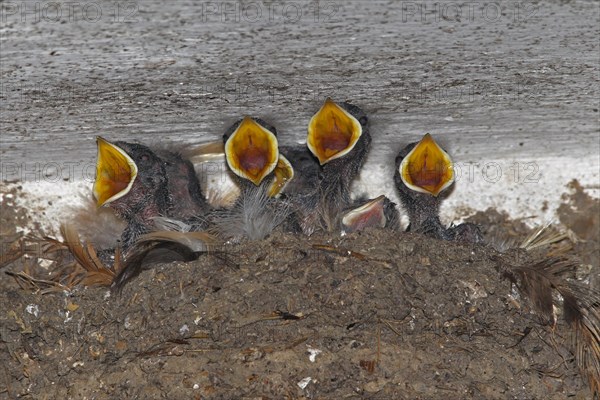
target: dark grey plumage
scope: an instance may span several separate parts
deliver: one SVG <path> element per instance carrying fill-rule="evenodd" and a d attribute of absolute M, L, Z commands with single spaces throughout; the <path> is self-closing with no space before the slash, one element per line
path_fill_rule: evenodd
<path fill-rule="evenodd" d="M 164 162 L 168 185 L 168 191 L 172 201 L 172 206 L 168 211 L 168 216 L 184 220 L 203 216 L 211 209 L 202 192 L 199 180 L 192 163 L 188 160 L 183 159 L 179 153 L 170 151 L 158 151 L 160 157 Z"/>
<path fill-rule="evenodd" d="M 421 193 L 411 189 L 406 185 L 402 179 L 400 171 L 400 166 L 402 162 L 416 146 L 419 142 L 415 142 L 408 145 L 399 152 L 395 161 L 395 169 L 394 182 L 402 204 L 408 215 L 410 223 L 406 231 L 416 232 L 439 239 L 475 243 L 483 243 L 483 236 L 476 225 L 469 223 L 465 223 L 447 228 L 442 225 L 439 216 L 439 209 L 444 197 L 441 195 L 437 196 L 427 193 Z"/>
<path fill-rule="evenodd" d="M 186 221 L 204 216 L 210 208 L 203 196 L 200 185 L 192 164 L 173 151 L 159 150 L 155 151 L 144 145 L 120 141 L 113 144 L 125 152 L 137 166 L 137 175 L 129 191 L 119 198 L 107 204 L 121 218 L 126 221 L 127 225 L 121 237 L 122 246 L 124 251 L 130 248 L 139 236 L 154 230 L 154 218 L 159 217 L 170 217 Z"/>
<path fill-rule="evenodd" d="M 246 239 L 257 240 L 263 239 L 269 235 L 290 216 L 290 205 L 283 199 L 274 198 L 270 196 L 271 186 L 276 178 L 273 170 L 263 178 L 258 185 L 241 175 L 234 168 L 232 171 L 241 192 L 231 209 L 215 210 L 209 217 L 215 233 L 220 237 L 235 242 Z M 239 120 L 227 129 L 222 138 L 225 144 L 245 120 Z M 252 118 L 253 121 L 277 137 L 277 132 L 276 128 L 260 118 Z M 227 152 L 226 148 L 226 157 L 232 157 Z M 277 147 L 277 142 L 271 144 Z M 244 168 L 240 164 L 239 168 Z"/>
<path fill-rule="evenodd" d="M 167 215 L 173 206 L 173 200 L 168 189 L 168 180 L 166 168 L 163 160 L 147 147 L 143 145 L 119 141 L 113 144 L 126 152 L 131 158 L 138 168 L 138 174 L 128 193 L 121 197 L 109 203 L 109 207 L 121 218 L 127 222 L 127 226 L 121 236 L 122 247 L 125 253 L 139 236 L 152 230 L 154 217 Z"/>
<path fill-rule="evenodd" d="M 295 214 L 295 224 L 301 232 L 309 235 L 318 230 L 331 232 L 339 230 L 343 211 L 347 209 L 353 205 L 350 189 L 353 181 L 358 175 L 367 155 L 371 145 L 371 138 L 368 125 L 368 116 L 358 107 L 348 103 L 340 103 L 339 106 L 353 116 L 361 125 L 362 133 L 350 151 L 342 156 L 325 162 L 321 165 L 314 154 L 307 149 L 287 148 L 283 150 L 296 171 L 296 177 L 285 191 L 293 206 Z"/>

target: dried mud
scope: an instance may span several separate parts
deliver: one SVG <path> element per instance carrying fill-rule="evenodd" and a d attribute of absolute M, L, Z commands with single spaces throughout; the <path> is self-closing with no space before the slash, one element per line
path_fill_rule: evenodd
<path fill-rule="evenodd" d="M 264 241 L 225 246 L 192 262 L 163 263 L 145 271 L 116 295 L 105 288 L 84 288 L 42 295 L 21 288 L 13 278 L 3 273 L 0 279 L 0 336 L 2 344 L 0 398 L 97 398 L 322 398 L 411 399 L 465 398 L 480 399 L 589 399 L 592 395 L 573 360 L 567 327 L 561 318 L 555 327 L 546 325 L 499 271 L 499 261 L 519 266 L 536 260 L 543 255 L 512 249 L 501 254 L 490 246 L 471 246 L 432 240 L 419 235 L 381 230 L 369 230 L 347 236 L 317 235 L 310 237 L 276 234 Z M 528 231 L 525 225 L 490 210 L 474 217 L 487 231 L 488 237 L 498 245 L 501 237 L 516 240 Z M 565 197 L 562 222 L 580 227 L 581 215 L 569 217 L 575 210 L 591 210 L 599 204 L 573 185 L 574 194 Z M 597 219 L 589 218 L 587 229 L 576 233 L 589 239 L 570 249 L 593 261 L 598 255 Z M 582 265 L 579 278 L 598 284 L 598 266 Z M 17 261 L 3 270 L 18 271 Z M 11 211 L 17 221 L 19 212 Z"/>

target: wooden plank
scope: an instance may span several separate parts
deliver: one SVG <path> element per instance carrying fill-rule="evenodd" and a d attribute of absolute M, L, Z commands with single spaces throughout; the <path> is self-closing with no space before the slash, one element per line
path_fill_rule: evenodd
<path fill-rule="evenodd" d="M 492 158 L 580 157 L 584 168 L 589 158 L 600 154 L 598 118 L 599 81 L 598 4 L 591 1 L 502 4 L 502 14 L 496 15 L 496 3 L 453 3 L 377 1 L 337 1 L 317 3 L 304 1 L 273 3 L 164 1 L 153 0 L 140 2 L 81 2 L 69 13 L 67 2 L 2 2 L 1 117 L 0 149 L 3 179 L 11 179 L 16 165 L 18 179 L 36 179 L 33 170 L 57 163 L 65 170 L 93 165 L 95 156 L 95 136 L 144 142 L 190 144 L 218 138 L 230 122 L 245 114 L 261 115 L 278 126 L 283 144 L 303 142 L 308 120 L 327 95 L 337 100 L 351 100 L 368 111 L 371 118 L 375 149 L 368 162 L 376 165 L 389 163 L 399 148 L 426 132 L 439 136 L 453 155 L 463 160 L 477 161 Z M 259 17 L 252 5 L 261 9 Z"/>

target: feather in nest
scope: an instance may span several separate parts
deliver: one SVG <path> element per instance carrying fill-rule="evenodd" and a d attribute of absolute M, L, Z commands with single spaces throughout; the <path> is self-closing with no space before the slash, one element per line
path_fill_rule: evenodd
<path fill-rule="evenodd" d="M 520 266 L 513 268 L 509 276 L 519 289 L 532 303 L 537 311 L 551 324 L 556 324 L 556 316 L 554 310 L 555 305 L 562 306 L 562 315 L 571 329 L 569 333 L 572 339 L 572 346 L 576 362 L 581 371 L 588 379 L 591 388 L 596 394 L 600 394 L 600 292 L 586 286 L 582 283 L 568 280 L 565 275 L 575 271 L 578 265 L 564 259 L 552 257 L 543 260 L 530 266 Z M 554 296 L 555 292 L 559 295 L 558 300 Z"/>
<path fill-rule="evenodd" d="M 25 265 L 23 272 L 9 274 L 16 278 L 19 284 L 24 283 L 31 289 L 45 293 L 57 291 L 71 290 L 75 286 L 80 284 L 86 286 L 109 286 L 120 271 L 123 265 L 120 249 L 116 249 L 113 253 L 114 262 L 106 262 L 107 256 L 103 261 L 92 244 L 82 241 L 76 227 L 71 224 L 63 224 L 60 228 L 63 239 L 61 240 L 49 237 L 35 239 L 38 245 L 39 252 L 35 254 L 30 254 L 36 265 L 42 260 L 50 261 L 55 265 L 55 270 L 49 279 L 39 279 L 34 276 L 31 266 Z"/>
<path fill-rule="evenodd" d="M 52 257 L 58 268 L 51 281 L 60 286 L 60 290 L 68 290 L 77 285 L 90 286 L 107 286 L 120 290 L 124 284 L 137 275 L 145 267 L 155 262 L 181 260 L 188 261 L 196 258 L 216 243 L 216 239 L 210 234 L 203 232 L 158 231 L 149 233 L 140 237 L 131 249 L 124 256 L 118 246 L 114 251 L 103 250 L 101 257 L 92 244 L 82 241 L 78 230 L 71 224 L 62 224 L 61 229 L 63 240 L 51 238 L 44 238 L 44 254 L 48 257 Z M 39 281 L 28 274 L 14 277 L 26 281 L 30 284 Z"/>
<path fill-rule="evenodd" d="M 530 301 L 536 311 L 541 315 L 545 322 L 554 325 L 557 321 L 556 309 L 562 310 L 562 315 L 570 329 L 568 333 L 571 339 L 571 344 L 576 363 L 582 374 L 587 378 L 590 387 L 595 396 L 600 395 L 600 292 L 578 281 L 568 278 L 575 275 L 578 264 L 566 258 L 564 254 L 570 249 L 569 245 L 555 246 L 570 236 L 566 233 L 562 233 L 548 224 L 536 230 L 521 243 L 519 247 L 528 251 L 537 250 L 546 250 L 546 257 L 532 264 L 515 266 L 500 262 L 500 271 L 518 288 L 520 293 Z"/>
<path fill-rule="evenodd" d="M 237 200 L 233 208 L 226 210 L 219 210 L 214 212 L 211 216 L 211 221 L 214 227 L 212 231 L 216 235 L 226 240 L 238 242 L 244 239 L 255 240 L 261 240 L 265 238 L 269 235 L 291 215 L 291 207 L 287 201 L 269 197 L 268 192 L 268 185 L 262 185 L 257 187 L 252 186 L 245 189 L 242 194 Z"/>
<path fill-rule="evenodd" d="M 121 271 L 124 266 L 120 249 L 118 246 L 114 253 L 114 263 L 109 266 L 101 261 L 93 245 L 89 243 L 85 243 L 81 241 L 79 234 L 74 226 L 69 224 L 63 224 L 61 227 L 61 233 L 64 239 L 62 243 L 69 251 L 73 256 L 77 263 L 79 269 L 72 272 L 71 282 L 74 284 L 80 284 L 86 286 L 92 286 L 96 285 L 103 286 L 110 286 L 115 278 Z"/>
<path fill-rule="evenodd" d="M 191 261 L 198 258 L 202 254 L 208 252 L 218 241 L 211 233 L 190 231 L 189 226 L 181 222 L 164 218 L 162 225 L 185 230 L 164 230 L 151 232 L 141 236 L 127 253 L 126 258 L 119 273 L 115 277 L 111 285 L 113 290 L 119 292 L 124 285 L 140 273 L 145 267 L 158 262 L 183 261 Z"/>

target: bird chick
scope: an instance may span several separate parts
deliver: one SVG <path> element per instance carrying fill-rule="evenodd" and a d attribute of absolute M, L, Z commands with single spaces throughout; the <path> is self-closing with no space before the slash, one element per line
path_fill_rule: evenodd
<path fill-rule="evenodd" d="M 223 136 L 224 148 L 227 164 L 237 178 L 241 193 L 232 208 L 215 212 L 212 220 L 217 227 L 219 234 L 237 242 L 243 238 L 253 240 L 260 240 L 267 236 L 288 217 L 290 211 L 288 202 L 276 199 L 290 180 L 294 178 L 294 171 L 289 161 L 279 152 L 276 129 L 265 121 L 257 118 L 246 117 L 231 126 Z"/>
<path fill-rule="evenodd" d="M 98 153 L 96 176 L 93 191 L 98 207 L 108 206 L 128 224 L 121 237 L 123 249 L 129 249 L 139 236 L 154 230 L 156 218 L 170 217 L 185 221 L 203 216 L 208 212 L 209 207 L 201 192 L 200 185 L 192 164 L 177 153 L 169 151 L 154 151 L 144 145 L 119 141 L 112 143 L 100 137 L 97 139 Z"/>
<path fill-rule="evenodd" d="M 123 232 L 121 238 L 123 249 L 128 249 L 139 236 L 150 231 L 155 217 L 166 215 L 173 206 L 172 198 L 169 194 L 167 173 L 164 162 L 151 150 L 144 145 L 122 142 L 112 143 L 98 136 L 97 140 L 98 152 L 96 171 L 96 177 L 93 188 L 93 192 L 98 207 L 109 206 L 119 217 L 127 222 L 127 226 Z"/>
<path fill-rule="evenodd" d="M 172 206 L 168 211 L 169 216 L 185 221 L 193 219 L 203 218 L 209 211 L 211 207 L 207 202 L 202 192 L 199 180 L 192 163 L 188 160 L 183 158 L 179 153 L 170 151 L 159 151 L 158 154 L 164 162 L 166 172 L 168 179 L 168 190 L 169 194 L 172 199 Z"/>
<path fill-rule="evenodd" d="M 295 191 L 289 191 L 295 205 L 299 229 L 310 236 L 315 230 L 335 231 L 339 229 L 343 211 L 351 206 L 350 185 L 357 176 L 370 148 L 371 138 L 368 127 L 368 118 L 361 109 L 348 103 L 337 104 L 328 98 L 322 107 L 312 118 L 308 127 L 307 146 L 315 161 L 310 161 L 310 156 L 303 152 L 296 151 L 296 157 L 291 157 L 295 169 L 300 171 L 301 181 L 305 183 L 302 187 L 298 186 Z"/>
<path fill-rule="evenodd" d="M 399 152 L 396 158 L 396 168 L 394 180 L 401 201 L 408 214 L 410 224 L 407 230 L 424 234 L 439 239 L 479 243 L 483 241 L 482 234 L 476 225 L 467 223 L 445 228 L 439 218 L 439 208 L 443 198 L 441 195 L 453 185 L 455 178 L 453 161 L 450 157 L 434 140 L 430 134 L 426 134 L 420 142 L 411 143 Z"/>

